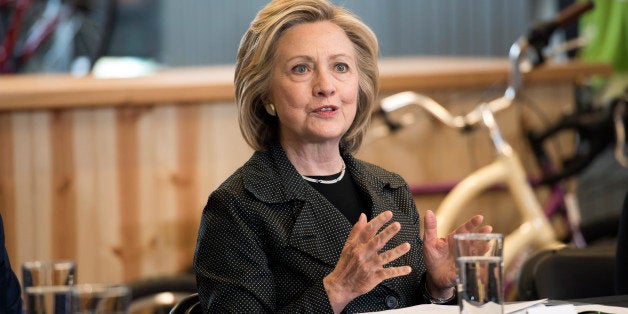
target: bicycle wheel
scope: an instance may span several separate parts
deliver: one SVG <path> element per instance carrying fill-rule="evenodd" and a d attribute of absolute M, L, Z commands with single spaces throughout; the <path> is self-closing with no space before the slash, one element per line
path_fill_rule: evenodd
<path fill-rule="evenodd" d="M 17 72 L 37 72 L 41 73 L 54 72 L 69 72 L 79 59 L 84 61 L 87 72 L 91 68 L 98 58 L 105 54 L 108 47 L 116 5 L 116 0 L 49 0 L 47 1 L 35 1 L 29 11 L 30 19 L 36 21 L 32 24 L 29 34 L 24 38 L 18 58 Z M 42 40 L 41 30 L 37 30 L 38 27 L 53 30 Z M 52 18 L 56 18 L 53 27 L 48 21 Z M 43 27 L 38 24 L 49 24 Z"/>

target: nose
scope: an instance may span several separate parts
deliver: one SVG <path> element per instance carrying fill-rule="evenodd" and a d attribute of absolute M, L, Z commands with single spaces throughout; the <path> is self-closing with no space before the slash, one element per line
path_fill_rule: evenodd
<path fill-rule="evenodd" d="M 335 88 L 334 79 L 332 75 L 329 71 L 325 70 L 319 70 L 316 74 L 315 82 L 313 86 L 313 91 L 315 96 L 322 97 L 329 97 L 335 94 Z"/>

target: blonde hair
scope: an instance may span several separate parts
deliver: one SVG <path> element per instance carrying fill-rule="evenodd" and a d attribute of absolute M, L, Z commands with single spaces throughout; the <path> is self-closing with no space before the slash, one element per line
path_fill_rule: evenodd
<path fill-rule="evenodd" d="M 296 25 L 321 21 L 329 21 L 342 28 L 355 47 L 359 79 L 359 84 L 357 111 L 353 123 L 341 140 L 341 146 L 349 152 L 355 152 L 360 147 L 371 116 L 372 105 L 376 99 L 379 85 L 377 60 L 378 54 L 378 46 L 375 33 L 358 18 L 346 9 L 336 6 L 325 0 L 274 0 L 261 10 L 254 19 L 241 41 L 237 56 L 234 83 L 239 126 L 245 141 L 255 150 L 264 151 L 271 141 L 278 139 L 279 128 L 277 118 L 268 114 L 264 108 L 264 100 L 268 98 L 271 74 L 274 58 L 274 48 L 281 35 L 288 29 Z"/>

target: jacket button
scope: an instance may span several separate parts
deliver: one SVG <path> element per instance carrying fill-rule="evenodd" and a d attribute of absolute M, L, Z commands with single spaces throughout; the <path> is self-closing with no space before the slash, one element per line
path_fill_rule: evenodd
<path fill-rule="evenodd" d="M 398 302 L 397 298 L 391 295 L 390 295 L 385 298 L 386 305 L 387 307 L 392 309 L 393 308 L 397 308 L 399 303 Z"/>

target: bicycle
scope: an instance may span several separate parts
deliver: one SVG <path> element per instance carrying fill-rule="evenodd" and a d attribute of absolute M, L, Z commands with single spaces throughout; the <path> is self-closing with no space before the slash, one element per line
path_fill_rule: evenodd
<path fill-rule="evenodd" d="M 446 234 L 452 230 L 457 217 L 464 216 L 465 204 L 486 190 L 499 184 L 504 184 L 513 198 L 522 221 L 518 228 L 505 237 L 504 252 L 504 264 L 506 271 L 505 285 L 508 290 L 516 280 L 518 270 L 527 256 L 524 252 L 530 253 L 535 250 L 566 246 L 556 234 L 536 195 L 517 154 L 502 136 L 494 114 L 510 107 L 518 96 L 522 78 L 522 70 L 530 71 L 545 61 L 544 49 L 548 44 L 550 35 L 556 28 L 565 26 L 575 20 L 583 13 L 592 8 L 592 2 L 580 2 L 562 11 L 553 21 L 535 26 L 527 35 L 520 38 L 512 45 L 509 53 L 510 67 L 508 85 L 502 96 L 488 102 L 482 102 L 466 115 L 454 116 L 440 104 L 431 98 L 412 92 L 404 92 L 384 98 L 380 104 L 381 112 L 391 112 L 406 106 L 417 106 L 426 111 L 446 126 L 464 132 L 479 126 L 486 127 L 497 156 L 492 163 L 476 170 L 456 184 L 445 197 L 436 211 L 440 232 Z M 385 122 L 393 129 L 399 127 L 399 123 L 389 120 Z"/>
<path fill-rule="evenodd" d="M 116 7 L 116 0 L 0 0 L 0 73 L 51 72 L 69 72 L 73 67 L 77 67 L 82 72 L 87 72 L 93 65 L 97 59 L 105 53 L 109 40 Z"/>
<path fill-rule="evenodd" d="M 535 111 L 537 115 L 544 119 L 545 128 L 537 130 L 530 128 L 523 133 L 538 165 L 540 176 L 530 176 L 526 179 L 535 191 L 539 188 L 546 187 L 550 190 L 547 200 L 543 205 L 543 211 L 546 217 L 555 218 L 559 216 L 558 220 L 552 219 L 554 227 L 561 223 L 561 230 L 566 229 L 561 237 L 561 242 L 570 242 L 575 246 L 579 248 L 587 247 L 589 241 L 595 240 L 593 236 L 581 233 L 579 209 L 575 193 L 565 186 L 569 180 L 582 172 L 600 155 L 614 143 L 614 153 L 617 163 L 623 167 L 628 168 L 628 157 L 624 154 L 626 137 L 624 126 L 628 121 L 628 111 L 626 110 L 628 95 L 625 94 L 610 100 L 606 105 L 594 107 L 588 106 L 586 110 L 578 110 L 571 114 L 562 117 L 554 123 L 547 122 L 547 118 Z M 459 181 L 423 184 L 410 183 L 410 189 L 413 195 L 417 196 L 442 195 L 450 192 Z M 383 110 L 377 110 L 374 115 L 381 119 L 388 133 L 393 133 L 403 128 L 407 124 L 413 124 L 417 119 L 412 118 L 406 119 L 404 114 L 400 119 L 395 112 L 387 112 Z M 565 152 L 561 152 L 557 137 L 566 132 L 574 133 L 577 139 L 576 148 L 572 155 L 565 157 Z M 502 191 L 506 189 L 504 185 L 498 184 L 488 188 L 492 191 Z M 561 157 L 557 164 L 549 155 Z M 554 154 L 550 154 L 549 148 L 553 148 Z"/>

